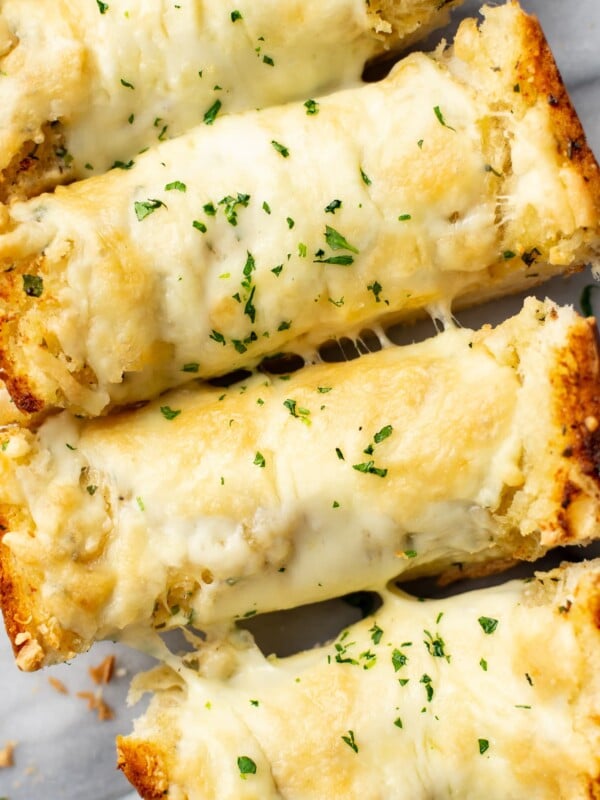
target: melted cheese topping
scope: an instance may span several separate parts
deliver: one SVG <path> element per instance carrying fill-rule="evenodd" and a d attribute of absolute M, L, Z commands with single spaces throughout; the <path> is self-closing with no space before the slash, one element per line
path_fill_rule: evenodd
<path fill-rule="evenodd" d="M 506 94 L 500 101 L 495 83 L 487 94 L 475 70 L 472 85 L 452 72 L 458 62 L 468 71 L 468 47 L 464 59 L 411 54 L 382 82 L 319 100 L 319 114 L 309 115 L 303 104 L 225 117 L 137 157 L 135 165 L 11 207 L 1 223 L 0 258 L 20 270 L 2 274 L 10 300 L 2 310 L 13 322 L 2 327 L 7 373 L 30 385 L 41 402 L 95 415 L 111 404 L 137 401 L 196 376 L 207 377 L 256 362 L 263 356 L 287 348 L 309 346 L 383 319 L 412 315 L 427 306 L 447 307 L 462 294 L 503 292 L 534 276 L 547 276 L 592 257 L 589 245 L 596 241 L 598 222 L 582 182 L 580 196 L 564 178 L 565 171 L 578 181 L 574 167 L 558 171 L 559 153 L 521 151 L 509 185 L 498 171 L 510 167 L 512 142 L 521 141 L 526 108 L 513 88 L 512 62 L 502 73 Z M 39 296 L 25 295 L 22 272 L 38 272 L 44 281 Z M 522 20 L 513 5 L 489 13 L 491 20 Z M 532 187 L 556 212 L 538 214 Z M 540 158 L 553 179 L 551 193 L 541 178 Z M 561 215 L 562 208 L 578 206 L 579 214 Z M 561 256 L 554 261 L 554 242 L 561 239 Z M 525 182 L 529 186 L 523 203 L 518 197 Z M 499 101 L 511 114 L 499 114 Z"/>
<path fill-rule="evenodd" d="M 215 114 L 280 104 L 293 99 L 304 99 L 359 81 L 365 61 L 406 39 L 410 40 L 447 20 L 447 10 L 437 9 L 438 3 L 407 0 L 383 11 L 380 3 L 357 0 L 260 0 L 240 0 L 228 5 L 219 0 L 188 0 L 179 4 L 154 0 L 112 0 L 106 4 L 88 0 L 3 0 L 0 21 L 0 54 L 3 80 L 0 89 L 3 113 L 0 125 L 0 169 L 5 167 L 26 141 L 41 142 L 43 124 L 60 119 L 65 134 L 61 157 L 72 179 L 107 170 L 116 161 L 127 162 L 142 149 L 182 133 Z"/>
<path fill-rule="evenodd" d="M 383 592 L 384 604 L 374 615 L 342 632 L 333 643 L 288 658 L 264 657 L 242 634 L 207 645 L 187 661 L 196 663 L 197 672 L 171 657 L 172 673 L 162 671 L 137 680 L 137 687 L 158 692 L 147 716 L 137 722 L 132 745 L 147 740 L 169 754 L 164 765 L 170 780 L 169 797 L 190 800 L 255 798 L 285 800 L 319 800 L 324 797 L 357 800 L 427 800 L 432 797 L 479 797 L 485 786 L 485 796 L 495 800 L 513 797 L 586 799 L 591 780 L 598 774 L 598 680 L 592 668 L 600 642 L 591 611 L 600 572 L 599 562 L 539 575 L 532 585 L 516 582 L 443 600 L 420 602 L 402 593 Z M 253 761 L 256 772 L 242 774 L 238 759 L 245 756 Z"/>
<path fill-rule="evenodd" d="M 86 642 L 115 635 L 132 624 L 179 625 L 187 619 L 200 624 L 311 602 L 378 584 L 404 571 L 438 572 L 453 563 L 526 555 L 560 539 L 561 472 L 569 468 L 565 455 L 567 426 L 554 414 L 551 386 L 556 362 L 578 317 L 573 311 L 531 300 L 522 314 L 493 331 L 450 330 L 430 340 L 405 348 L 390 348 L 352 362 L 308 367 L 285 380 L 260 376 L 226 390 L 203 387 L 167 395 L 139 411 L 90 422 L 78 420 L 64 412 L 47 420 L 35 436 L 21 429 L 9 436 L 2 457 L 4 502 L 12 507 L 3 541 L 14 554 L 20 575 L 37 586 L 34 612 L 42 640 L 45 621 L 51 618 Z M 597 521 L 595 494 L 582 490 Z"/>

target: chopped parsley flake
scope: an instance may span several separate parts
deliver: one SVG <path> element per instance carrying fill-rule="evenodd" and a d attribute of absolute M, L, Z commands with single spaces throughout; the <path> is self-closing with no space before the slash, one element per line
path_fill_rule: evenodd
<path fill-rule="evenodd" d="M 223 345 L 224 348 L 225 346 L 225 338 L 222 333 L 220 333 L 213 328 L 213 329 L 209 337 L 209 339 L 211 339 L 216 342 Z"/>
<path fill-rule="evenodd" d="M 165 191 L 175 191 L 186 192 L 187 188 L 186 184 L 180 181 L 174 181 L 165 185 Z"/>
<path fill-rule="evenodd" d="M 479 753 L 483 755 L 489 748 L 489 741 L 486 739 L 479 738 L 478 743 Z"/>
<path fill-rule="evenodd" d="M 156 199 L 149 199 L 146 201 L 136 201 L 134 204 L 135 213 L 138 221 L 142 221 L 160 207 L 166 207 L 166 205 L 163 201 Z"/>
<path fill-rule="evenodd" d="M 87 487 L 86 485 L 86 490 L 90 496 L 92 496 L 96 493 L 97 489 L 97 485 L 88 485 Z"/>
<path fill-rule="evenodd" d="M 325 394 L 331 391 L 332 389 L 332 387 L 317 387 L 317 391 L 322 394 Z"/>
<path fill-rule="evenodd" d="M 301 242 L 298 245 L 298 253 L 299 257 L 301 257 L 305 258 L 307 255 L 307 246 L 305 243 Z"/>
<path fill-rule="evenodd" d="M 374 442 L 378 444 L 386 439 L 392 435 L 393 429 L 392 425 L 386 425 L 379 431 L 374 435 Z"/>
<path fill-rule="evenodd" d="M 340 506 L 339 502 L 337 501 L 333 501 L 332 508 L 339 508 Z"/>
<path fill-rule="evenodd" d="M 402 719 L 399 717 L 397 717 L 394 721 L 394 725 L 399 728 L 402 729 L 403 727 Z"/>
<path fill-rule="evenodd" d="M 229 195 L 221 199 L 217 204 L 224 206 L 224 211 L 227 221 L 233 226 L 237 226 L 237 206 L 247 207 L 250 200 L 250 195 L 246 194 L 238 193 L 236 197 Z"/>
<path fill-rule="evenodd" d="M 289 230 L 293 228 L 295 224 L 294 220 L 290 217 L 287 217 L 286 220 Z"/>
<path fill-rule="evenodd" d="M 375 281 L 367 286 L 367 290 L 372 291 L 375 298 L 376 302 L 381 302 L 380 296 L 382 289 L 382 285 L 377 281 Z"/>
<path fill-rule="evenodd" d="M 322 258 L 314 260 L 314 263 L 334 264 L 335 265 L 348 266 L 353 264 L 354 260 L 353 256 L 342 255 L 338 256 L 334 256 L 323 259 Z"/>
<path fill-rule="evenodd" d="M 146 508 L 142 498 L 138 496 L 137 498 L 136 496 L 136 501 L 139 508 L 142 512 L 146 510 Z"/>
<path fill-rule="evenodd" d="M 132 90 L 136 89 L 135 88 L 131 83 L 122 78 L 120 80 L 121 85 Z"/>
<path fill-rule="evenodd" d="M 319 110 L 319 103 L 312 99 L 308 99 L 304 104 L 306 111 L 306 115 L 314 115 L 318 114 Z"/>
<path fill-rule="evenodd" d="M 207 233 L 207 227 L 205 223 L 199 220 L 193 220 L 192 225 L 193 228 L 203 233 Z"/>
<path fill-rule="evenodd" d="M 339 460 L 345 460 L 344 456 L 340 448 L 336 447 L 335 450 L 336 453 Z"/>
<path fill-rule="evenodd" d="M 279 276 L 283 268 L 283 264 L 281 264 L 271 269 L 271 272 L 277 276 Z"/>
<path fill-rule="evenodd" d="M 484 632 L 488 635 L 494 633 L 498 625 L 499 620 L 492 618 L 483 616 L 478 618 L 479 623 Z"/>
<path fill-rule="evenodd" d="M 344 735 L 340 738 L 356 753 L 358 753 L 359 749 L 356 743 L 353 730 L 349 730 L 347 735 Z"/>
<path fill-rule="evenodd" d="M 237 758 L 237 765 L 241 776 L 244 780 L 248 774 L 256 774 L 257 770 L 256 764 L 250 757 L 246 756 L 241 756 Z"/>
<path fill-rule="evenodd" d="M 368 186 L 372 184 L 372 180 L 369 177 L 364 171 L 361 166 L 360 171 L 361 177 L 364 184 Z"/>
<path fill-rule="evenodd" d="M 328 300 L 332 304 L 337 307 L 340 307 L 344 305 L 344 297 L 342 297 L 338 300 L 337 301 L 330 297 Z"/>
<path fill-rule="evenodd" d="M 282 321 L 279 325 L 277 329 L 278 331 L 282 331 L 289 330 L 291 326 L 291 321 Z"/>
<path fill-rule="evenodd" d="M 377 645 L 379 644 L 383 635 L 383 630 L 375 623 L 369 630 L 370 635 L 371 633 L 371 638 L 374 644 Z"/>
<path fill-rule="evenodd" d="M 220 99 L 217 99 L 207 110 L 204 114 L 203 120 L 206 125 L 212 125 L 214 122 L 222 106 L 222 103 Z"/>
<path fill-rule="evenodd" d="M 359 251 L 355 246 L 351 245 L 343 235 L 335 229 L 328 225 L 325 227 L 325 238 L 327 243 L 332 250 L 338 250 L 340 249 L 347 250 L 358 255 Z"/>
<path fill-rule="evenodd" d="M 238 10 L 233 10 L 231 13 L 231 22 L 235 22 L 243 18 L 242 13 Z"/>
<path fill-rule="evenodd" d="M 125 162 L 118 160 L 116 160 L 109 169 L 114 169 L 118 168 L 119 169 L 128 170 L 133 167 L 135 162 L 132 160 L 127 161 L 129 162 Z"/>
<path fill-rule="evenodd" d="M 23 290 L 28 297 L 40 297 L 43 293 L 43 279 L 41 276 L 28 274 L 22 274 L 23 286 Z"/>
<path fill-rule="evenodd" d="M 244 308 L 244 314 L 248 316 L 253 324 L 255 322 L 256 312 L 255 306 L 253 304 L 253 299 L 255 294 L 256 286 L 252 286 L 249 297 L 246 301 Z"/>
<path fill-rule="evenodd" d="M 68 443 L 65 443 L 67 448 L 72 451 L 74 451 L 78 449 L 74 446 Z"/>
<path fill-rule="evenodd" d="M 259 701 L 257 700 L 251 699 L 250 702 L 251 705 L 255 707 L 258 707 L 259 705 Z"/>
<path fill-rule="evenodd" d="M 217 211 L 213 203 L 208 203 L 203 206 L 203 208 L 204 212 L 209 216 L 216 216 Z"/>
<path fill-rule="evenodd" d="M 398 220 L 399 221 L 408 221 L 412 219 L 412 218 L 411 214 L 406 213 L 404 214 L 399 215 Z"/>
<path fill-rule="evenodd" d="M 408 549 L 410 550 L 404 550 L 403 552 L 406 557 L 410 559 L 412 558 L 416 558 L 418 554 L 417 555 L 417 551 Z"/>
<path fill-rule="evenodd" d="M 160 406 L 160 410 L 163 416 L 167 420 L 172 420 L 181 414 L 181 410 L 175 410 L 171 409 L 168 405 L 164 406 Z"/>
<path fill-rule="evenodd" d="M 189 362 L 185 364 L 184 364 L 182 368 L 182 371 L 188 373 L 197 373 L 199 370 L 199 363 L 197 362 Z"/>
<path fill-rule="evenodd" d="M 425 140 L 422 139 L 418 140 L 417 144 L 420 150 L 421 149 L 422 149 L 424 141 Z"/>
<path fill-rule="evenodd" d="M 263 63 L 268 64 L 266 65 L 274 66 L 274 61 L 271 57 L 267 55 L 263 55 L 263 60 L 262 58 Z"/>
<path fill-rule="evenodd" d="M 96 0 L 100 14 L 103 15 L 109 10 L 109 5 L 106 3 L 100 1 L 102 0 Z"/>
<path fill-rule="evenodd" d="M 428 702 L 432 701 L 434 694 L 434 690 L 431 684 L 432 680 L 430 676 L 426 674 L 423 674 L 419 682 L 425 685 L 426 693 Z"/>
<path fill-rule="evenodd" d="M 271 143 L 274 149 L 284 158 L 288 158 L 290 154 L 288 148 L 283 145 L 275 140 L 271 140 Z"/>
<path fill-rule="evenodd" d="M 335 210 L 342 208 L 342 201 L 338 199 L 333 199 L 325 208 L 325 212 L 335 214 Z"/>
<path fill-rule="evenodd" d="M 265 200 L 262 205 L 262 208 L 265 212 L 266 213 L 270 215 L 271 213 L 271 209 L 269 205 Z"/>
<path fill-rule="evenodd" d="M 392 656 L 391 658 L 394 672 L 398 672 L 403 666 L 405 666 L 408 660 L 408 657 L 398 649 L 396 648 L 392 651 Z"/>
<path fill-rule="evenodd" d="M 439 657 L 444 658 L 449 662 L 451 657 L 445 651 L 445 642 L 436 631 L 435 637 L 427 630 L 423 630 L 427 638 L 424 643 L 429 653 L 434 657 Z"/>
<path fill-rule="evenodd" d="M 260 467 L 260 468 L 264 468 L 266 464 L 266 462 L 264 456 L 258 451 L 257 451 L 254 459 L 253 464 Z"/>
<path fill-rule="evenodd" d="M 479 662 L 479 664 L 483 671 L 487 671 L 488 669 L 488 664 L 486 660 L 487 659 L 481 658 Z"/>
<path fill-rule="evenodd" d="M 525 675 L 526 679 L 530 686 L 533 686 L 533 680 L 530 675 L 529 673 L 525 673 Z"/>
<path fill-rule="evenodd" d="M 436 117 L 439 123 L 443 126 L 453 131 L 456 131 L 456 129 L 446 123 L 445 119 L 441 110 L 439 106 L 435 106 L 433 110 Z"/>
<path fill-rule="evenodd" d="M 388 470 L 385 468 L 379 468 L 374 465 L 374 461 L 369 461 L 352 465 L 353 469 L 358 471 L 364 473 L 372 474 L 382 478 L 386 477 Z"/>

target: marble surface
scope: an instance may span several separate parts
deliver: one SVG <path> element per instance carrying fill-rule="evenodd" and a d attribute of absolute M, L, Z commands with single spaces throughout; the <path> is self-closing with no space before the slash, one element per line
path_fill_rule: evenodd
<path fill-rule="evenodd" d="M 18 673 L 5 637 L 0 636 L 0 749 L 9 741 L 17 742 L 14 767 L 0 770 L 0 800 L 116 800 L 132 798 L 127 782 L 115 769 L 114 735 L 130 731 L 132 719 L 142 708 L 126 709 L 125 700 L 130 675 L 150 664 L 150 660 L 122 646 L 104 642 L 73 663 L 32 675 Z M 540 18 L 593 149 L 600 157 L 600 1 L 594 0 L 523 0 L 523 6 Z M 115 719 L 107 722 L 99 722 L 76 692 L 95 690 L 87 669 L 99 663 L 109 652 L 117 655 L 117 676 L 104 690 L 104 700 L 115 709 Z M 557 279 L 539 290 L 540 296 L 547 295 L 561 302 L 578 302 L 582 287 L 591 281 L 589 273 L 567 280 Z M 469 326 L 496 320 L 517 311 L 521 299 L 512 298 L 460 316 Z M 300 630 L 311 630 L 309 637 L 325 638 L 336 630 L 326 632 L 310 613 L 300 624 Z M 447 30 L 450 36 L 457 19 L 477 12 L 480 4 L 469 0 L 455 17 L 455 23 Z M 49 684 L 49 678 L 58 678 L 68 687 L 69 695 L 60 694 Z M 285 635 L 293 639 L 298 636 L 298 627 L 290 632 L 289 626 Z M 279 631 L 287 624 L 285 618 L 270 629 Z M 327 619 L 332 625 L 339 611 L 334 610 Z"/>

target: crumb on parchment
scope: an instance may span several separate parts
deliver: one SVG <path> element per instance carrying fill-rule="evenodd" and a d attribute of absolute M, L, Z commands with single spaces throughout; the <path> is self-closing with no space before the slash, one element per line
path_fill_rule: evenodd
<path fill-rule="evenodd" d="M 13 741 L 8 741 L 5 745 L 0 751 L 0 768 L 8 768 L 14 766 L 14 752 L 17 743 Z"/>

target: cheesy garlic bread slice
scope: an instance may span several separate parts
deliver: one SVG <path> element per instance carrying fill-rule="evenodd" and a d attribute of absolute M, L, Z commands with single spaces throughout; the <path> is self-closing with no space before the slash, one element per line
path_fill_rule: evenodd
<path fill-rule="evenodd" d="M 600 534 L 600 496 L 597 461 L 600 411 L 598 350 L 593 325 L 570 309 L 530 299 L 522 313 L 493 330 L 453 329 L 424 342 L 405 347 L 391 347 L 350 362 L 309 366 L 288 377 L 256 377 L 226 389 L 199 386 L 168 394 L 140 409 L 89 422 L 63 412 L 47 419 L 36 433 L 16 427 L 2 432 L 0 454 L 0 592 L 5 622 L 20 667 L 28 670 L 69 658 L 99 638 L 117 638 L 133 627 L 207 626 L 225 620 L 317 601 L 381 584 L 401 573 L 408 577 L 444 573 L 446 579 L 501 569 L 519 559 L 534 559 L 555 545 L 588 543 Z"/>
<path fill-rule="evenodd" d="M 598 796 L 600 785 L 600 683 L 596 666 L 599 654 L 600 562 L 594 561 L 538 574 L 531 582 L 518 581 L 441 600 L 423 602 L 397 591 L 383 592 L 384 605 L 373 615 L 346 629 L 330 644 L 286 658 L 264 658 L 247 633 L 206 644 L 194 657 L 136 678 L 135 690 L 155 692 L 148 711 L 136 722 L 134 734 L 118 739 L 119 765 L 145 800 L 165 797 L 171 800 L 318 800 L 343 797 L 349 800 L 442 800 L 465 798 L 472 800 L 587 800 Z"/>
<path fill-rule="evenodd" d="M 257 362 L 266 354 L 286 349 L 311 349 L 329 336 L 347 335 L 369 324 L 413 317 L 421 310 L 474 302 L 531 285 L 599 258 L 599 173 L 536 21 L 511 4 L 486 11 L 486 21 L 478 28 L 475 19 L 462 23 L 453 48 L 409 55 L 383 82 L 325 97 L 312 110 L 302 103 L 225 117 L 141 155 L 129 170 L 116 170 L 0 211 L 0 369 L 18 409 L 32 413 L 62 405 L 79 414 L 98 415 L 115 405 L 140 401 L 196 377 L 210 377 Z"/>
<path fill-rule="evenodd" d="M 58 184 L 106 171 L 114 165 L 124 168 L 143 149 L 204 122 L 210 125 L 221 113 L 280 104 L 292 99 L 305 100 L 323 92 L 358 82 L 367 61 L 414 41 L 448 20 L 448 8 L 458 0 L 417 0 L 241 0 L 230 5 L 217 0 L 188 0 L 179 4 L 148 0 L 78 0 L 2 0 L 0 7 L 0 104 L 3 110 L 0 126 L 0 200 L 35 195 Z"/>

